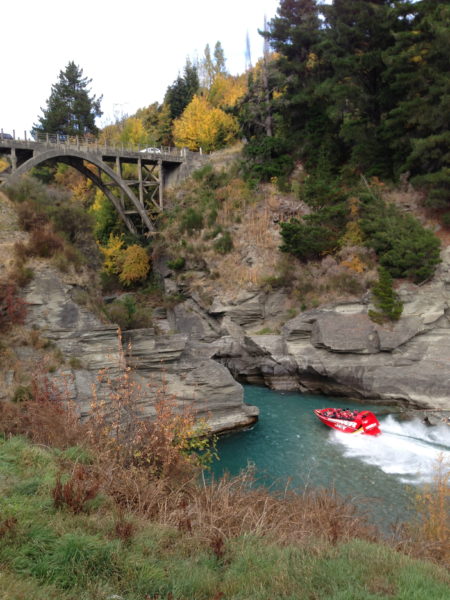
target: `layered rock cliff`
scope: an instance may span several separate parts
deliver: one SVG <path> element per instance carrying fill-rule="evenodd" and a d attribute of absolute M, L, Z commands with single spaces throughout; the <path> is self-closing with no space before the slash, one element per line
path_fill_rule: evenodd
<path fill-rule="evenodd" d="M 359 302 L 335 303 L 303 312 L 286 322 L 277 334 L 256 334 L 273 315 L 276 308 L 283 309 L 284 296 L 282 292 L 269 293 L 259 290 L 243 291 L 231 298 L 215 297 L 208 308 L 202 307 L 191 299 L 176 308 L 171 317 L 173 326 L 179 331 L 198 338 L 212 347 L 211 356 L 225 365 L 239 381 L 262 384 L 278 390 L 295 390 L 356 397 L 395 403 L 413 407 L 450 409 L 450 328 L 449 313 L 450 289 L 450 247 L 442 252 L 442 261 L 433 280 L 422 286 L 404 284 L 397 290 L 404 304 L 404 313 L 396 324 L 377 325 L 368 318 L 369 299 L 365 298 Z"/>
<path fill-rule="evenodd" d="M 108 397 L 110 383 L 100 380 L 99 373 L 109 380 L 119 377 L 125 367 L 131 367 L 132 378 L 138 391 L 138 399 L 144 414 L 151 417 L 154 413 L 154 404 L 164 388 L 164 395 L 174 399 L 179 407 L 187 406 L 200 418 L 205 418 L 213 431 L 217 432 L 250 425 L 257 418 L 258 410 L 244 403 L 242 386 L 236 382 L 225 366 L 211 359 L 211 352 L 208 346 L 191 339 L 185 332 L 157 336 L 153 328 L 127 331 L 120 338 L 117 326 L 104 324 L 99 318 L 75 302 L 77 285 L 62 281 L 60 274 L 50 265 L 42 265 L 36 271 L 34 279 L 23 292 L 28 306 L 27 326 L 36 328 L 46 340 L 50 340 L 59 350 L 63 363 L 52 376 L 59 386 L 68 390 L 68 395 L 79 404 L 81 415 L 89 413 L 94 388 L 97 395 Z"/>

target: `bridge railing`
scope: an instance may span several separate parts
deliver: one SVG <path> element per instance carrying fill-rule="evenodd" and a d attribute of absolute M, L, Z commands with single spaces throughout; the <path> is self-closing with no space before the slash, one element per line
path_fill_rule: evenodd
<path fill-rule="evenodd" d="M 72 136 L 60 134 L 40 133 L 34 134 L 30 139 L 25 132 L 24 139 L 16 138 L 15 131 L 12 136 L 0 130 L 0 142 L 5 141 L 7 142 L 14 141 L 24 142 L 30 144 L 44 144 L 48 146 L 54 146 L 80 149 L 84 150 L 102 152 L 132 152 L 145 154 L 158 155 L 169 155 L 175 157 L 185 157 L 189 154 L 196 154 L 186 148 L 179 148 L 163 146 L 159 147 L 147 147 L 141 144 L 117 144 L 106 141 L 100 141 L 92 135 L 78 136 Z"/>

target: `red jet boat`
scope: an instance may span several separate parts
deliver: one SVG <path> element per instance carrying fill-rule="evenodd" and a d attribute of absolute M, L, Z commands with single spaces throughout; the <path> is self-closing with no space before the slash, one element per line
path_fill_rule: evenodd
<path fill-rule="evenodd" d="M 368 435 L 377 435 L 381 433 L 379 426 L 379 422 L 373 413 L 367 410 L 361 411 L 336 408 L 325 408 L 321 409 L 315 409 L 314 412 L 321 422 L 332 428 L 345 433 L 360 433 Z"/>

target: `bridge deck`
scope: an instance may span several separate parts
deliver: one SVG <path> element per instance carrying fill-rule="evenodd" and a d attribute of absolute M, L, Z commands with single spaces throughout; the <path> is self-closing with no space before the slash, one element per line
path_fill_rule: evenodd
<path fill-rule="evenodd" d="M 69 154 L 74 151 L 95 155 L 105 161 L 113 162 L 118 158 L 124 162 L 137 164 L 139 159 L 145 164 L 156 164 L 160 160 L 166 163 L 180 164 L 184 162 L 189 154 L 196 154 L 191 152 L 186 149 L 170 148 L 163 148 L 152 151 L 146 151 L 138 146 L 132 147 L 121 147 L 110 145 L 100 144 L 96 141 L 88 141 L 82 138 L 70 138 L 65 140 L 55 139 L 50 139 L 46 141 L 3 139 L 0 133 L 0 153 L 10 154 L 13 148 L 17 151 L 29 151 L 41 153 L 51 149 L 62 153 L 60 155 Z"/>

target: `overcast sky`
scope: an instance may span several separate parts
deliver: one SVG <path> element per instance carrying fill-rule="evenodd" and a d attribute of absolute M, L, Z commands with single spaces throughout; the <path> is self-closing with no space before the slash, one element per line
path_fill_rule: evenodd
<path fill-rule="evenodd" d="M 0 36 L 2 55 L 0 74 L 0 128 L 19 137 L 30 130 L 45 106 L 53 84 L 57 82 L 59 73 L 72 60 L 83 69 L 83 75 L 92 79 L 91 90 L 97 96 L 103 94 L 102 107 L 104 114 L 98 125 L 104 125 L 125 114 L 132 114 L 136 109 L 162 100 L 166 90 L 183 68 L 187 57 L 203 56 L 203 50 L 208 42 L 212 50 L 216 42 L 220 41 L 224 50 L 228 71 L 234 75 L 245 71 L 246 34 L 248 30 L 253 64 L 262 53 L 262 38 L 256 31 L 263 28 L 264 16 L 269 20 L 275 15 L 280 0 L 19 0 L 6 0 L 2 2 Z"/>

